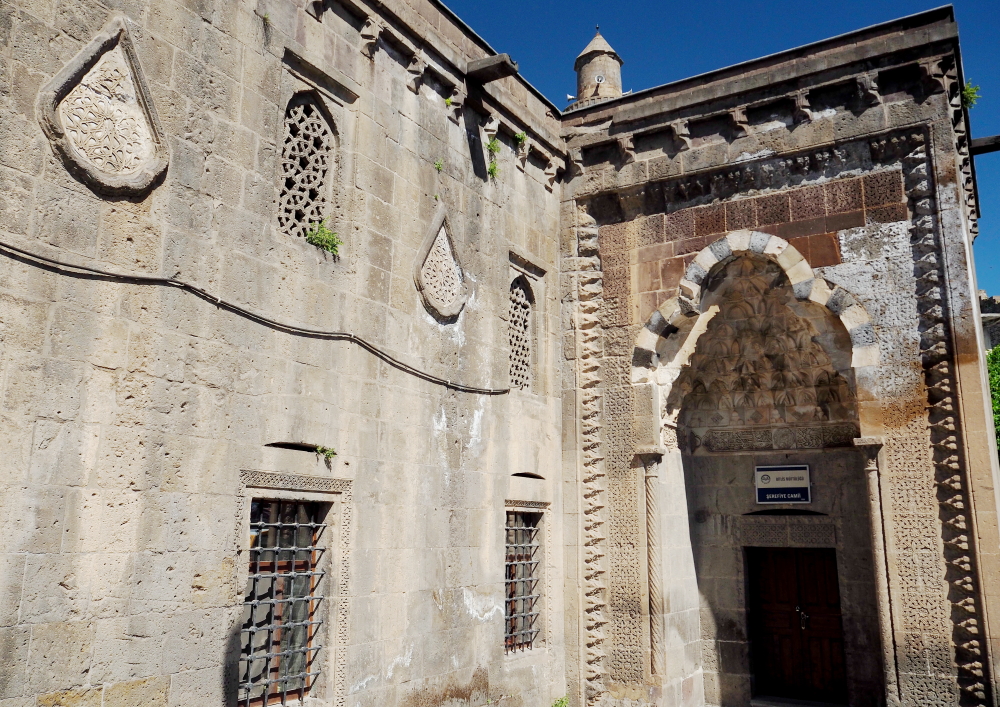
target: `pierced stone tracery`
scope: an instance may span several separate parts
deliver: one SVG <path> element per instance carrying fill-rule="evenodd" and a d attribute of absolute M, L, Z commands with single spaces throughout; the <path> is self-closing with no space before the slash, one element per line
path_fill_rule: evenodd
<path fill-rule="evenodd" d="M 714 452 L 749 448 L 782 449 L 850 445 L 857 435 L 854 396 L 847 381 L 835 368 L 829 356 L 814 339 L 815 328 L 788 305 L 796 300 L 785 275 L 779 265 L 762 259 L 743 257 L 728 264 L 718 276 L 719 288 L 715 294 L 719 310 L 698 343 L 697 349 L 671 393 L 670 406 L 681 409 L 679 424 L 692 433 L 692 446 L 703 445 Z"/>
<path fill-rule="evenodd" d="M 121 48 L 117 47 L 106 53 L 66 97 L 58 107 L 68 138 L 75 148 L 98 169 L 113 174 L 131 174 L 137 171 L 152 157 L 154 150 L 153 135 L 139 101 L 136 85 Z"/>
<path fill-rule="evenodd" d="M 324 211 L 327 202 L 326 195 L 333 156 L 334 136 L 314 97 L 308 94 L 302 94 L 292 99 L 286 112 L 285 125 L 285 139 L 282 151 L 282 186 L 279 198 L 278 224 L 280 229 L 289 236 L 305 237 L 312 226 L 327 217 Z"/>
<path fill-rule="evenodd" d="M 526 390 L 531 389 L 531 357 L 530 320 L 532 299 L 526 283 L 519 277 L 512 284 L 510 290 L 509 329 L 510 359 L 510 383 L 512 388 Z"/>

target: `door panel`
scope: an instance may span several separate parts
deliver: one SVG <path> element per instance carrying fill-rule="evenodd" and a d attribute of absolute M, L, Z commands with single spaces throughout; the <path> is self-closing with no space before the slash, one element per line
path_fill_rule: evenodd
<path fill-rule="evenodd" d="M 748 607 L 755 694 L 759 695 L 842 703 L 846 702 L 846 676 L 840 603 L 835 551 L 826 549 L 747 548 L 749 602 Z"/>

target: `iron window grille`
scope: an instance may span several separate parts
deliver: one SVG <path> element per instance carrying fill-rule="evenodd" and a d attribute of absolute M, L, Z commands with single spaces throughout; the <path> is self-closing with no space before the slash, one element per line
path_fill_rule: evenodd
<path fill-rule="evenodd" d="M 505 577 L 505 649 L 507 653 L 531 649 L 539 632 L 540 583 L 539 568 L 540 563 L 539 530 L 540 514 L 515 511 L 507 511 L 506 515 L 505 534 L 506 538 Z"/>
<path fill-rule="evenodd" d="M 302 502 L 254 499 L 251 505 L 249 574 L 243 610 L 238 696 L 240 707 L 265 707 L 272 704 L 303 700 L 320 671 L 313 668 L 322 646 L 317 641 L 317 630 L 324 623 L 316 618 L 319 603 L 325 598 L 317 592 L 324 573 L 316 569 L 324 549 L 321 543 L 326 524 L 322 523 L 322 504 Z"/>

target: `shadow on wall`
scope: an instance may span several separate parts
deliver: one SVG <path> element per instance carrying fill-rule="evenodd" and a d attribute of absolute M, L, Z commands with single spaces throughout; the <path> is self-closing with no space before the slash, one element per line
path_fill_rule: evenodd
<path fill-rule="evenodd" d="M 224 697 L 224 706 L 236 706 L 238 702 L 239 672 L 239 661 L 241 653 L 241 624 L 239 618 L 230 629 L 225 648 L 223 669 L 221 673 L 222 685 L 222 693 Z"/>

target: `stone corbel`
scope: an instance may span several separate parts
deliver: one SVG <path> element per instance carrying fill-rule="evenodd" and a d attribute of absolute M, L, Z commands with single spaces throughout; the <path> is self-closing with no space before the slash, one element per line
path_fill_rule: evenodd
<path fill-rule="evenodd" d="M 807 90 L 799 90 L 794 96 L 794 102 L 793 117 L 794 121 L 800 123 L 812 121 L 813 117 Z"/>
<path fill-rule="evenodd" d="M 449 119 L 456 124 L 460 124 L 464 109 L 465 102 L 468 96 L 460 86 L 454 86 L 449 97 Z"/>
<path fill-rule="evenodd" d="M 635 161 L 636 156 L 635 151 L 633 135 L 629 134 L 629 135 L 622 136 L 617 139 L 617 145 L 621 155 L 623 166 Z"/>
<path fill-rule="evenodd" d="M 372 61 L 378 47 L 378 41 L 385 27 L 377 18 L 369 17 L 360 31 L 360 37 L 362 44 L 361 52 Z"/>
<path fill-rule="evenodd" d="M 882 100 L 875 76 L 871 74 L 864 74 L 857 77 L 857 89 L 859 97 L 864 105 L 878 105 Z"/>
<path fill-rule="evenodd" d="M 516 163 L 518 170 L 524 172 L 526 168 L 526 164 L 532 148 L 532 144 L 529 138 L 525 137 L 525 139 L 518 144 L 517 157 Z"/>
<path fill-rule="evenodd" d="M 322 16 L 326 8 L 326 0 L 308 0 L 305 7 L 306 13 L 318 21 L 322 21 Z"/>
<path fill-rule="evenodd" d="M 407 72 L 409 76 L 407 83 L 407 87 L 414 93 L 419 93 L 420 87 L 423 83 L 424 73 L 427 68 L 427 62 L 422 49 L 414 52 L 407 67 Z"/>
<path fill-rule="evenodd" d="M 681 151 L 692 149 L 691 138 L 689 126 L 689 122 L 686 120 L 678 120 L 670 123 L 670 125 L 676 140 L 682 144 Z"/>
<path fill-rule="evenodd" d="M 483 124 L 482 122 L 482 129 L 487 143 L 497 137 L 500 127 L 500 120 L 496 115 L 489 114 Z"/>
<path fill-rule="evenodd" d="M 730 112 L 730 117 L 732 121 L 738 137 L 745 137 L 750 133 L 750 129 L 745 106 L 741 106 L 734 109 Z"/>
<path fill-rule="evenodd" d="M 945 92 L 947 89 L 945 72 L 942 68 L 942 62 L 940 58 L 935 58 L 931 59 L 923 59 L 918 64 L 921 75 L 922 82 L 931 94 Z"/>
<path fill-rule="evenodd" d="M 552 193 L 560 171 L 564 171 L 565 167 L 565 163 L 561 160 L 549 154 L 547 163 L 544 172 L 546 179 L 545 188 Z"/>

